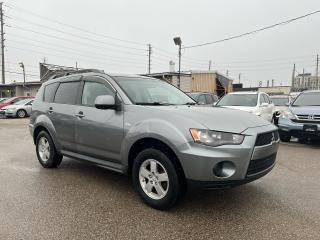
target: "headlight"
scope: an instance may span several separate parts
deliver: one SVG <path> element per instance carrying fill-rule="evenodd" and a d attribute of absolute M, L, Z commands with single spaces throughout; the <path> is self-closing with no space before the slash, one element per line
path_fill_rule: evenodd
<path fill-rule="evenodd" d="M 284 110 L 286 111 L 282 111 L 280 116 L 281 118 L 296 119 L 296 116 L 289 110 Z"/>
<path fill-rule="evenodd" d="M 244 136 L 239 134 L 230 133 L 215 131 L 213 131 L 205 129 L 197 129 L 192 128 L 190 131 L 192 137 L 195 142 L 198 143 L 202 144 L 217 147 L 215 146 L 228 145 L 238 145 L 242 143 L 244 139 Z"/>
<path fill-rule="evenodd" d="M 15 108 L 8 108 L 10 109 L 5 109 L 9 112 L 12 112 L 17 109 Z"/>

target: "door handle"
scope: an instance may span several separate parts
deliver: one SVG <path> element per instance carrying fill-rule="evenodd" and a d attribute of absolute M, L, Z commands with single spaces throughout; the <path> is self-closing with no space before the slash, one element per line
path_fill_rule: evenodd
<path fill-rule="evenodd" d="M 76 115 L 75 113 L 75 116 L 81 119 L 82 118 L 85 116 L 81 110 L 80 113 L 79 111 Z"/>
<path fill-rule="evenodd" d="M 53 113 L 53 108 L 51 107 L 50 106 L 47 112 L 50 114 Z"/>

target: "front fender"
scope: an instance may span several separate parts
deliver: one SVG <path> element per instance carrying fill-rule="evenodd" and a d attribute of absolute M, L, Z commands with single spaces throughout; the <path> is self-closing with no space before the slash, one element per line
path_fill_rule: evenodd
<path fill-rule="evenodd" d="M 60 152 L 61 146 L 57 140 L 56 134 L 56 130 L 52 122 L 49 117 L 43 114 L 42 114 L 38 116 L 37 116 L 33 124 L 33 129 L 36 130 L 38 126 L 39 127 L 44 127 L 49 133 L 53 141 L 57 151 Z"/>
<path fill-rule="evenodd" d="M 176 127 L 176 126 L 169 122 L 163 120 L 157 119 L 147 119 L 149 120 L 144 120 L 137 123 L 132 126 L 127 130 L 123 143 L 121 147 L 121 159 L 123 166 L 128 167 L 128 160 L 129 152 L 133 144 L 139 140 L 145 138 L 152 138 L 160 141 L 164 143 L 170 147 L 175 153 L 178 157 L 178 152 L 184 149 L 188 148 L 188 142 L 192 141 L 191 136 L 188 138 L 185 132 L 189 132 L 188 128 L 184 133 Z"/>

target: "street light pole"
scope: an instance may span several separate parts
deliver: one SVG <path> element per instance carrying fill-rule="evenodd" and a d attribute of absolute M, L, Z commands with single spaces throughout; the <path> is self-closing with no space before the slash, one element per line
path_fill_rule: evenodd
<path fill-rule="evenodd" d="M 23 86 L 25 86 L 26 78 L 25 71 L 25 67 L 23 62 L 20 62 L 19 65 L 22 69 L 23 71 L 23 75 L 24 81 Z"/>
<path fill-rule="evenodd" d="M 178 88 L 180 88 L 181 74 L 181 48 L 182 42 L 180 37 L 176 37 L 173 39 L 176 46 L 177 44 L 179 47 L 179 63 L 178 78 Z"/>

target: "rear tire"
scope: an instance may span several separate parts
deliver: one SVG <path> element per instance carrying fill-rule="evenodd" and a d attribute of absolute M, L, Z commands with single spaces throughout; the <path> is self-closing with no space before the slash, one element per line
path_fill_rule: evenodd
<path fill-rule="evenodd" d="M 41 165 L 45 168 L 54 168 L 58 167 L 61 163 L 63 156 L 57 152 L 56 148 L 50 135 L 45 131 L 41 131 L 37 136 L 36 141 L 36 149 L 37 157 Z"/>
<path fill-rule="evenodd" d="M 282 134 L 284 133 L 280 134 L 280 140 L 283 142 L 289 142 L 291 140 L 291 136 L 287 134 Z"/>
<path fill-rule="evenodd" d="M 27 114 L 25 110 L 18 110 L 17 113 L 17 117 L 20 118 L 24 118 L 28 115 Z"/>
<path fill-rule="evenodd" d="M 152 207 L 159 210 L 167 210 L 175 205 L 183 194 L 184 188 L 182 179 L 176 166 L 175 167 L 173 156 L 160 150 L 152 148 L 148 148 L 140 152 L 135 159 L 133 165 L 132 174 L 133 184 L 136 191 L 143 201 L 143 202 Z"/>

